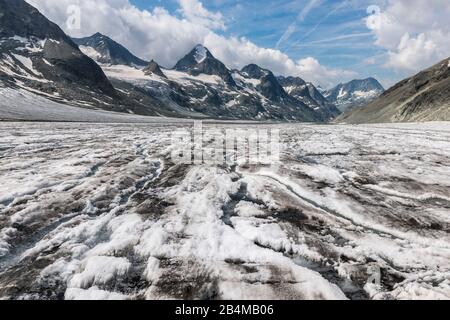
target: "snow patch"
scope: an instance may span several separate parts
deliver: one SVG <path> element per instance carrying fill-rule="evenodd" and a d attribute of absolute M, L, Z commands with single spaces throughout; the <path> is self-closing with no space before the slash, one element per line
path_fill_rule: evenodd
<path fill-rule="evenodd" d="M 93 48 L 88 46 L 80 45 L 79 48 L 82 52 L 83 53 L 89 57 L 96 61 L 99 61 L 97 60 L 103 56 L 98 52 L 98 51 Z"/>
<path fill-rule="evenodd" d="M 42 76 L 42 74 L 38 72 L 38 71 L 34 69 L 32 60 L 30 58 L 22 56 L 23 55 L 13 54 L 12 54 L 23 66 L 37 76 Z"/>
<path fill-rule="evenodd" d="M 69 282 L 69 288 L 79 288 L 86 289 L 95 286 L 106 284 L 112 280 L 117 280 L 117 278 L 125 275 L 128 271 L 131 265 L 131 264 L 126 258 L 120 258 L 103 256 L 95 256 L 86 259 L 81 265 L 81 272 L 72 277 Z"/>

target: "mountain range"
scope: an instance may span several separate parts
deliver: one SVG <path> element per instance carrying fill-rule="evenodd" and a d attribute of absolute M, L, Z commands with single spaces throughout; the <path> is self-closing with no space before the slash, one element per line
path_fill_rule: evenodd
<path fill-rule="evenodd" d="M 340 122 L 353 123 L 407 122 L 426 121 L 450 121 L 450 57 L 435 65 L 415 75 L 400 82 L 385 92 L 376 100 L 364 107 L 343 115 L 339 119 Z"/>
<path fill-rule="evenodd" d="M 252 63 L 239 70 L 232 70 L 214 56 L 211 51 L 202 44 L 198 44 L 171 68 L 165 68 L 153 60 L 149 62 L 136 56 L 122 45 L 107 36 L 97 33 L 89 37 L 72 39 L 36 9 L 23 0 L 0 0 L 0 87 L 7 87 L 14 90 L 24 90 L 53 101 L 77 107 L 151 116 L 198 118 L 292 121 L 303 122 L 328 122 L 337 118 L 342 112 L 346 114 L 338 118 L 347 121 L 373 121 L 369 116 L 361 116 L 368 110 L 377 109 L 378 113 L 389 113 L 384 104 L 398 108 L 393 100 L 398 99 L 407 110 L 388 117 L 376 116 L 379 120 L 406 121 L 417 118 L 414 113 L 427 113 L 426 102 L 438 105 L 445 102 L 448 96 L 438 91 L 448 89 L 448 83 L 433 75 L 433 70 L 424 72 L 411 84 L 406 80 L 383 94 L 384 89 L 376 79 L 370 78 L 341 84 L 330 90 L 325 90 L 298 77 L 277 76 L 271 71 Z M 416 95 L 427 95 L 418 102 Z M 431 92 L 440 98 L 430 97 Z M 362 108 L 369 103 L 370 109 Z M 412 95 L 414 102 L 408 103 Z"/>
<path fill-rule="evenodd" d="M 252 64 L 246 66 L 240 70 L 230 70 L 222 62 L 215 58 L 209 49 L 199 43 L 192 50 L 178 61 L 173 68 L 169 69 L 163 67 L 153 60 L 142 70 L 134 61 L 139 58 L 127 55 L 121 59 L 106 50 L 96 50 L 104 47 L 101 43 L 108 43 L 112 47 L 124 47 L 105 36 L 96 34 L 83 40 L 75 39 L 76 43 L 83 43 L 81 50 L 99 63 L 110 80 L 117 86 L 122 87 L 130 85 L 138 88 L 175 109 L 183 116 L 205 116 L 226 119 L 273 120 L 323 122 L 331 120 L 340 113 L 331 103 L 324 103 L 325 99 L 316 89 L 317 101 L 307 92 L 292 95 L 286 92 L 284 87 L 281 83 L 281 78 L 277 78 L 271 71 Z"/>

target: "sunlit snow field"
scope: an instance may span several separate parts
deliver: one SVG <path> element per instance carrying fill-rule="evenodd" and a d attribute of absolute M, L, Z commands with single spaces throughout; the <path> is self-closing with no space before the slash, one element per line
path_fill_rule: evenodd
<path fill-rule="evenodd" d="M 170 133 L 187 124 L 112 124 L 18 123 L 0 122 L 0 298 L 9 299 L 321 299 L 450 299 L 450 123 L 353 126 L 271 125 L 281 130 L 282 162 L 280 166 L 245 165 L 239 166 L 178 165 L 171 162 L 170 153 L 184 146 L 171 144 Z M 240 125 L 210 125 L 222 128 Z"/>

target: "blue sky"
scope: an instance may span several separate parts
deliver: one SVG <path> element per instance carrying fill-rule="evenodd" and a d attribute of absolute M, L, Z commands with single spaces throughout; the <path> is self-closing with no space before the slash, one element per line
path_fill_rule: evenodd
<path fill-rule="evenodd" d="M 296 60 L 308 57 L 314 57 L 327 67 L 354 70 L 361 77 L 373 76 L 388 85 L 402 76 L 387 68 L 383 68 L 378 64 L 368 64 L 366 60 L 379 58 L 386 54 L 386 50 L 374 45 L 374 36 L 367 27 L 364 19 L 368 16 L 367 7 L 381 1 L 348 1 L 328 0 L 318 1 L 305 15 L 301 14 L 310 1 L 306 0 L 209 0 L 204 0 L 202 5 L 210 11 L 222 13 L 226 24 L 226 30 L 220 32 L 225 35 L 244 36 L 259 46 L 269 48 L 277 48 Z M 178 3 L 176 0 L 132 0 L 133 4 L 143 9 L 151 10 L 156 6 L 162 6 L 175 15 L 180 15 Z M 282 37 L 290 27 L 292 31 L 284 40 Z"/>
<path fill-rule="evenodd" d="M 26 0 L 41 10 L 45 15 L 58 24 L 70 35 L 76 37 L 87 36 L 100 32 L 112 38 L 140 57 L 148 60 L 153 59 L 165 67 L 171 67 L 197 44 L 203 44 L 230 68 L 241 68 L 251 62 L 272 70 L 275 74 L 299 76 L 318 85 L 329 88 L 339 83 L 358 78 L 374 77 L 387 87 L 450 56 L 450 0 L 241 0 L 95 0 L 95 7 L 92 0 Z M 75 30 L 68 28 L 66 22 L 68 18 L 67 8 L 75 3 L 81 9 L 81 27 Z"/>

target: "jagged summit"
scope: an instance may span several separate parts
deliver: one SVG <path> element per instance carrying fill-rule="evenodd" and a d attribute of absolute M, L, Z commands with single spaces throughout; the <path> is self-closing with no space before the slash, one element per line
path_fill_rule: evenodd
<path fill-rule="evenodd" d="M 143 69 L 144 73 L 147 75 L 152 75 L 154 74 L 163 78 L 167 78 L 166 76 L 161 69 L 158 63 L 157 63 L 152 59 L 148 66 Z"/>
<path fill-rule="evenodd" d="M 148 65 L 148 62 L 137 57 L 123 46 L 109 37 L 98 32 L 91 36 L 83 38 L 74 38 L 73 41 L 79 46 L 82 51 L 100 64 L 119 65 L 125 65 L 139 67 L 144 67 Z"/>
<path fill-rule="evenodd" d="M 329 102 L 315 86 L 311 83 L 306 81 L 299 77 L 295 77 L 291 76 L 287 77 L 279 76 L 278 80 L 288 94 L 293 97 L 304 103 L 317 112 L 321 114 L 324 119 L 332 119 L 339 115 L 340 112 L 333 103 Z"/>
<path fill-rule="evenodd" d="M 200 44 L 198 44 L 185 56 L 175 65 L 174 69 L 178 71 L 186 72 L 193 75 L 205 74 L 210 75 L 215 75 L 220 77 L 227 85 L 235 87 L 236 84 L 232 77 L 230 72 L 226 66 L 222 62 L 215 58 L 212 54 L 207 48 Z"/>
<path fill-rule="evenodd" d="M 272 73 L 269 70 L 261 68 L 261 67 L 255 64 L 250 64 L 242 68 L 241 73 L 245 76 L 256 79 L 260 79 L 261 78 L 268 75 L 270 73 Z"/>
<path fill-rule="evenodd" d="M 256 79 L 260 79 L 260 84 L 256 87 L 261 93 L 263 95 L 270 100 L 275 101 L 281 101 L 289 97 L 277 79 L 271 71 L 263 68 L 255 64 L 251 64 L 244 67 L 241 71 L 242 76 L 249 78 Z"/>
<path fill-rule="evenodd" d="M 355 108 L 364 106 L 380 96 L 384 91 L 383 86 L 374 78 L 371 77 L 366 79 L 357 79 L 346 83 L 340 84 L 332 89 L 324 92 L 324 96 L 331 102 L 335 104 L 342 112 Z"/>

